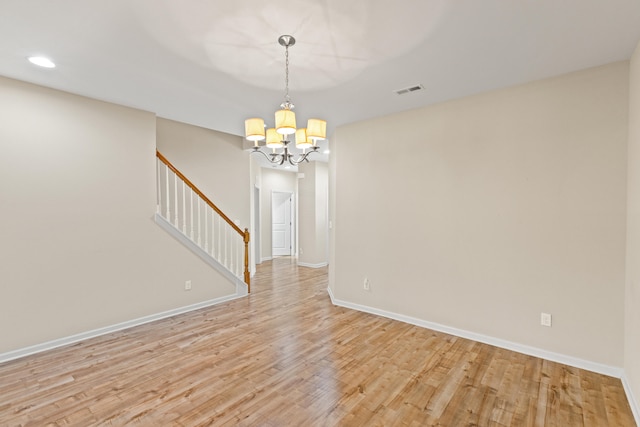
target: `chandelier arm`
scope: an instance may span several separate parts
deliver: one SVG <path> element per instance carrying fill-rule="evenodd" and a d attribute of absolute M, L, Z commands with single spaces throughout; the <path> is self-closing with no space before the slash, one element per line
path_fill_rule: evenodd
<path fill-rule="evenodd" d="M 280 156 L 277 154 L 269 154 L 269 155 L 264 152 L 260 150 L 260 147 L 253 147 L 253 152 L 251 153 L 259 153 L 263 155 L 270 163 L 275 164 L 279 163 L 282 164 L 276 157 Z"/>
<path fill-rule="evenodd" d="M 312 147 L 312 151 L 310 151 L 300 155 L 300 156 L 297 160 L 293 159 L 290 159 L 289 162 L 293 165 L 297 165 L 300 163 L 305 162 L 303 161 L 309 162 L 308 157 L 311 153 L 316 153 L 318 149 L 318 147 Z"/>

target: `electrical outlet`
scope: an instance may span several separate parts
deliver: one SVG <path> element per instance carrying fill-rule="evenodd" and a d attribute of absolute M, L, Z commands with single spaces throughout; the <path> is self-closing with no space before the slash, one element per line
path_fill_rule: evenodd
<path fill-rule="evenodd" d="M 551 314 L 547 313 L 541 313 L 540 322 L 542 326 L 552 327 L 552 318 Z"/>
<path fill-rule="evenodd" d="M 363 287 L 365 291 L 370 291 L 370 284 L 369 279 L 365 277 L 364 280 Z"/>
<path fill-rule="evenodd" d="M 304 251 L 302 247 L 301 248 L 300 246 L 299 251 L 301 255 L 304 254 Z"/>
<path fill-rule="evenodd" d="M 192 286 L 190 279 L 189 281 L 188 279 L 185 283 L 185 288 L 184 286 L 185 291 L 187 291 L 191 290 Z"/>

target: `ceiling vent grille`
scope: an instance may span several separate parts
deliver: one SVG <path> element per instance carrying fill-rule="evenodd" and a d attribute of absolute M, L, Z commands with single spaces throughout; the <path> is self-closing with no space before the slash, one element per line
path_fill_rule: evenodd
<path fill-rule="evenodd" d="M 393 91 L 398 95 L 403 95 L 408 93 L 420 91 L 424 90 L 424 86 L 420 84 L 409 87 Z"/>

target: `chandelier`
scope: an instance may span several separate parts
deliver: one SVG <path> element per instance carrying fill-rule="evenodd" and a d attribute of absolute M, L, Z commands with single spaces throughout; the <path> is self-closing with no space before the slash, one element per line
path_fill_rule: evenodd
<path fill-rule="evenodd" d="M 282 165 L 287 162 L 294 166 L 304 161 L 309 161 L 308 156 L 318 150 L 317 141 L 326 139 L 326 121 L 318 119 L 309 119 L 306 128 L 296 128 L 296 119 L 293 111 L 294 107 L 289 95 L 289 48 L 295 44 L 295 37 L 288 35 L 283 35 L 278 38 L 278 43 L 285 48 L 285 93 L 284 102 L 280 105 L 281 109 L 275 112 L 275 127 L 265 129 L 264 119 L 258 118 L 252 118 L 245 120 L 245 136 L 247 140 L 254 141 L 253 153 L 261 153 L 270 163 Z M 289 149 L 289 135 L 295 134 L 295 146 L 303 151 L 296 159 Z M 271 153 L 262 152 L 259 142 L 266 139 L 266 147 L 272 149 Z"/>

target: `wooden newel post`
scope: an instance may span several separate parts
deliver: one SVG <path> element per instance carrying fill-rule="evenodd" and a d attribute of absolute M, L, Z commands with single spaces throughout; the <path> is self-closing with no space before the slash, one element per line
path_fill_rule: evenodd
<path fill-rule="evenodd" d="M 247 285 L 248 289 L 248 293 L 250 293 L 250 283 L 249 260 L 249 249 L 250 233 L 246 227 L 244 230 L 244 267 L 245 265 L 244 274 L 244 280 Z"/>

